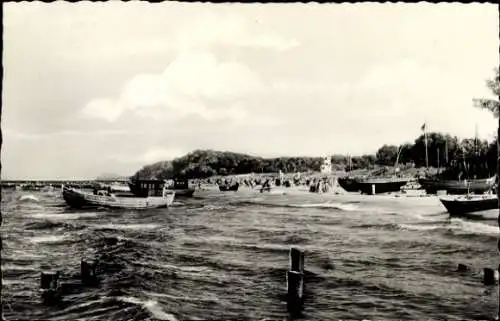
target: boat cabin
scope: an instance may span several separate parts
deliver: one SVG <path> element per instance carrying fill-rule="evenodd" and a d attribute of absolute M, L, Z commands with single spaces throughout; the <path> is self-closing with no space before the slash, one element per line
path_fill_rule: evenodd
<path fill-rule="evenodd" d="M 175 179 L 174 180 L 174 186 L 173 184 L 174 189 L 188 189 L 189 187 L 188 179 L 181 178 L 177 178 Z"/>
<path fill-rule="evenodd" d="M 163 196 L 165 183 L 163 180 L 134 180 L 130 187 L 133 194 L 139 197 L 149 197 L 147 196 L 161 197 Z"/>

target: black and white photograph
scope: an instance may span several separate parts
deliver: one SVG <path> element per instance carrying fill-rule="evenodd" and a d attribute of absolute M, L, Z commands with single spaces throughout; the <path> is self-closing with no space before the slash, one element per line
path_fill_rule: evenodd
<path fill-rule="evenodd" d="M 499 153 L 500 39 L 498 3 L 241 3 L 116 1 L 46 2 L 3 2 L 1 141 L 1 320 L 93 321 L 294 320 L 320 321 L 355 320 L 498 320 L 500 301 L 499 282 L 500 260 Z"/>

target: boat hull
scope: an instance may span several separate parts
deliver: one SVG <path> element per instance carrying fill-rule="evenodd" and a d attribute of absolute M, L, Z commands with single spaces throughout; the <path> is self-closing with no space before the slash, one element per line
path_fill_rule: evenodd
<path fill-rule="evenodd" d="M 235 184 L 233 185 L 229 185 L 231 186 L 225 185 L 219 185 L 219 190 L 223 192 L 230 191 L 234 191 L 234 192 L 238 191 L 239 185 L 240 184 Z"/>
<path fill-rule="evenodd" d="M 97 195 L 74 189 L 65 187 L 63 190 L 63 197 L 65 201 L 70 207 L 77 208 L 90 208 L 101 207 L 121 209 L 143 209 L 164 208 L 170 206 L 173 202 L 175 197 L 175 193 L 170 193 L 162 197 L 119 197 L 112 195 Z"/>
<path fill-rule="evenodd" d="M 489 196 L 485 197 L 481 197 L 458 199 L 446 199 L 440 198 L 441 203 L 442 203 L 450 215 L 454 216 L 465 215 L 471 213 L 489 210 L 496 209 L 498 208 L 498 198 L 495 196 Z"/>
<path fill-rule="evenodd" d="M 261 193 L 266 192 L 271 192 L 271 187 L 269 186 L 263 186 L 265 187 L 260 187 L 259 189 Z"/>
<path fill-rule="evenodd" d="M 423 189 L 425 189 L 428 194 L 436 194 L 440 190 L 446 190 L 448 194 L 453 194 L 464 195 L 470 193 L 479 194 L 483 194 L 488 191 L 493 187 L 494 183 L 494 178 L 487 179 L 475 179 L 466 181 L 466 180 L 461 181 L 457 180 L 447 180 L 425 179 L 420 179 L 418 180 Z"/>
<path fill-rule="evenodd" d="M 408 180 L 384 180 L 380 179 L 378 180 L 368 180 L 358 183 L 361 193 L 370 195 L 377 194 L 387 193 L 394 192 L 399 192 L 403 186 L 407 184 Z M 375 187 L 375 192 L 373 189 L 373 184 Z"/>
<path fill-rule="evenodd" d="M 360 191 L 359 180 L 354 178 L 346 177 L 341 177 L 343 178 L 338 178 L 337 180 L 339 184 L 345 191 L 350 192 L 358 192 Z"/>
<path fill-rule="evenodd" d="M 169 189 L 171 188 L 167 189 L 170 191 L 174 191 L 177 198 L 178 197 L 193 197 L 194 193 L 195 193 L 195 189 L 194 188 L 182 189 Z"/>

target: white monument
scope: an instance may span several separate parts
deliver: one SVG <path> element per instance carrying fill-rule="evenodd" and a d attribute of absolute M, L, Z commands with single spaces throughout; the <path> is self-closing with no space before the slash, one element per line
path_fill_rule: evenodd
<path fill-rule="evenodd" d="M 330 156 L 326 156 L 324 157 L 323 158 L 323 162 L 321 166 L 321 173 L 324 174 L 330 174 L 332 171 L 332 167 L 331 158 Z"/>

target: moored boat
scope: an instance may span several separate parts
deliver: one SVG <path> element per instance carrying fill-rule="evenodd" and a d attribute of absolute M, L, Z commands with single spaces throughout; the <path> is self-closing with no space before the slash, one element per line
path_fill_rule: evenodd
<path fill-rule="evenodd" d="M 239 183 L 237 182 L 231 185 L 226 185 L 228 184 L 223 185 L 219 185 L 219 190 L 222 191 L 238 191 L 239 185 Z"/>
<path fill-rule="evenodd" d="M 347 177 L 339 177 L 337 180 L 339 184 L 345 191 L 350 192 L 359 192 L 360 190 L 359 184 L 360 180 L 361 179 L 345 176 Z"/>
<path fill-rule="evenodd" d="M 384 193 L 397 192 L 401 191 L 401 187 L 405 186 L 410 179 L 404 178 L 393 177 L 395 178 L 371 178 L 358 182 L 359 188 L 361 193 L 370 195 Z"/>
<path fill-rule="evenodd" d="M 450 215 L 456 216 L 471 213 L 482 211 L 490 210 L 498 208 L 498 199 L 497 195 L 493 194 L 484 194 L 482 195 L 469 195 L 463 196 L 445 197 L 441 197 L 440 200 Z"/>
<path fill-rule="evenodd" d="M 459 180 L 443 180 L 435 178 L 422 178 L 418 180 L 419 184 L 425 189 L 428 194 L 436 194 L 440 190 L 446 190 L 448 194 L 469 194 L 467 193 L 483 194 L 488 191 L 491 190 L 495 183 L 495 176 L 481 179 Z"/>
<path fill-rule="evenodd" d="M 175 192 L 169 192 L 164 186 L 164 181 L 152 181 L 142 182 L 138 181 L 138 186 L 134 189 L 135 193 L 118 195 L 111 193 L 99 193 L 96 188 L 93 193 L 65 186 L 62 187 L 63 198 L 70 207 L 78 208 L 99 207 L 126 209 L 143 209 L 162 208 L 170 206 L 173 202 L 175 197 Z"/>
<path fill-rule="evenodd" d="M 193 196 L 195 192 L 195 188 L 189 186 L 189 183 L 187 179 L 183 179 L 177 178 L 178 179 L 174 179 L 173 185 L 167 187 L 168 191 L 169 190 L 175 191 L 177 197 L 193 197 Z"/>
<path fill-rule="evenodd" d="M 113 192 L 117 192 L 124 193 L 130 192 L 130 187 L 126 185 L 117 183 L 112 183 L 114 184 L 106 185 L 104 186 L 111 188 L 112 193 Z"/>

